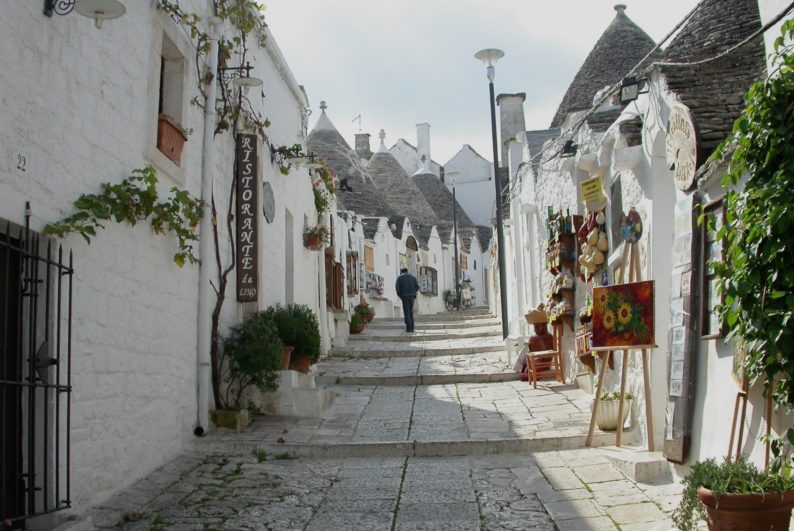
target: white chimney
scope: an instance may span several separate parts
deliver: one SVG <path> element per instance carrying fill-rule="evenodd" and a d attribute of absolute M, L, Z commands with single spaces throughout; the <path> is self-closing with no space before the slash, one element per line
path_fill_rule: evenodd
<path fill-rule="evenodd" d="M 430 125 L 427 123 L 417 124 L 417 149 L 418 165 L 419 169 L 432 173 L 430 151 Z"/>

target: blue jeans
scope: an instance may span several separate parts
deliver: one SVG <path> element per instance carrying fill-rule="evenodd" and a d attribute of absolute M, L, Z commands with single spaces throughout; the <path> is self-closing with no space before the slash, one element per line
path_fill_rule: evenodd
<path fill-rule="evenodd" d="M 410 332 L 414 331 L 414 326 L 413 309 L 416 295 L 401 297 L 403 313 L 406 327 L 406 331 Z"/>

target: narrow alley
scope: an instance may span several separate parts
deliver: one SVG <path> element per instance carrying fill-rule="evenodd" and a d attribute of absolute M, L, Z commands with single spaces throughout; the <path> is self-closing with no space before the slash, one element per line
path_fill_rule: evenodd
<path fill-rule="evenodd" d="M 502 345 L 498 322 L 482 310 L 422 316 L 413 335 L 406 335 L 397 319 L 376 319 L 367 331 L 315 367 L 317 383 L 329 387 L 335 398 L 319 418 L 260 416 L 240 434 L 220 429 L 197 441 L 192 451 L 162 468 L 102 505 L 92 514 L 93 524 L 100 529 L 302 529 L 310 530 L 515 529 L 670 529 L 668 514 L 676 505 L 678 487 L 662 475 L 659 461 L 629 448 L 614 448 L 614 433 L 597 432 L 592 449 L 583 447 L 590 414 L 589 395 L 573 386 L 544 381 L 537 389 L 518 379 Z M 634 432 L 628 429 L 623 439 L 629 443 Z"/>

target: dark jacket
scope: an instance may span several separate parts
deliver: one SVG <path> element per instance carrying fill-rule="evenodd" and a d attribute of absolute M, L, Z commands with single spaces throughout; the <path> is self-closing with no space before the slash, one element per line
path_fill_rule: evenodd
<path fill-rule="evenodd" d="M 415 297 L 420 288 L 417 279 L 409 273 L 402 273 L 397 279 L 395 286 L 398 297 L 402 298 L 405 297 Z"/>

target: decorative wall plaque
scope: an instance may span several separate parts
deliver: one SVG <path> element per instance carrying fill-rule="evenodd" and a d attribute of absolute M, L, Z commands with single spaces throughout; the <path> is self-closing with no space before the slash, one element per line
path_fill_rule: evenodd
<path fill-rule="evenodd" d="M 237 301 L 242 302 L 250 302 L 257 301 L 258 289 L 258 159 L 257 153 L 258 147 L 258 137 L 254 134 L 239 134 L 237 138 L 236 169 L 236 213 L 237 225 L 236 229 L 237 243 Z"/>
<path fill-rule="evenodd" d="M 265 218 L 268 223 L 272 223 L 274 219 L 275 211 L 275 203 L 274 194 L 270 183 L 266 182 L 263 185 L 263 192 L 262 203 L 263 213 Z"/>
<path fill-rule="evenodd" d="M 689 190 L 693 184 L 698 162 L 697 151 L 698 141 L 696 128 L 689 109 L 684 104 L 675 104 L 671 110 L 665 144 L 666 152 L 666 162 L 674 171 L 674 178 L 675 184 L 680 190 L 685 191 Z"/>

